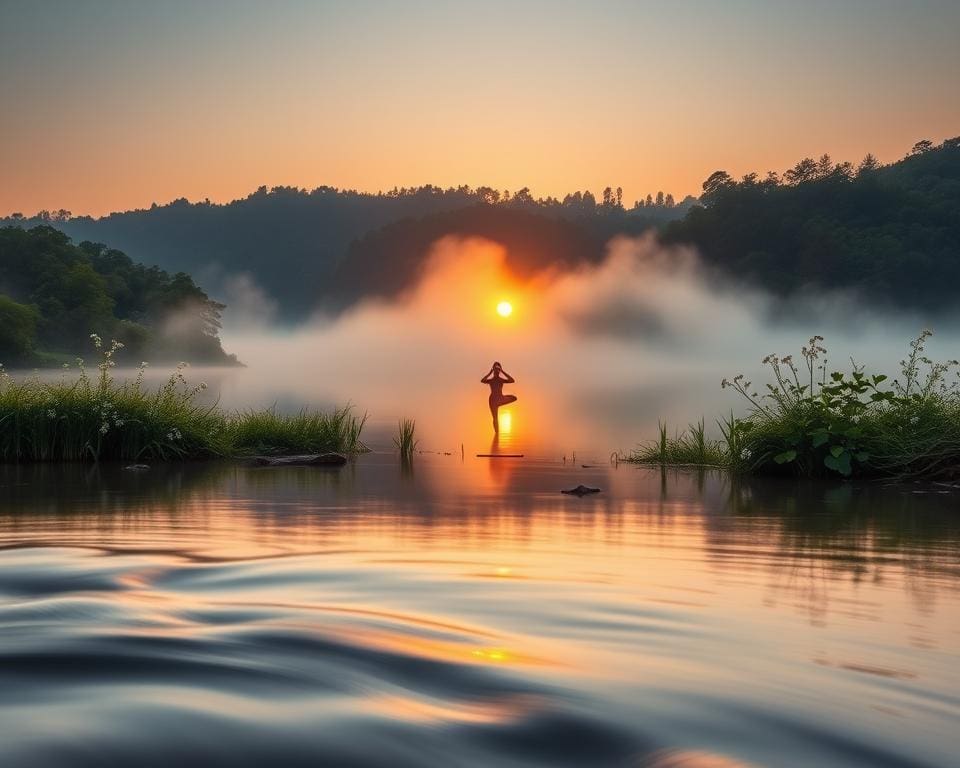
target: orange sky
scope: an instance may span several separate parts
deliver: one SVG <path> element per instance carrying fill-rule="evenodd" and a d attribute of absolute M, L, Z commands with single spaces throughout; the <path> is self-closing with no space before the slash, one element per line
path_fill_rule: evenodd
<path fill-rule="evenodd" d="M 828 152 L 838 159 L 858 160 L 869 150 L 886 162 L 901 157 L 920 137 L 938 140 L 960 134 L 960 45 L 960 4 L 930 0 L 922 10 L 883 0 L 795 4 L 749 0 L 685 3 L 682 8 L 611 0 L 590 4 L 530 2 L 370 3 L 210 3 L 152 8 L 95 0 L 84 4 L 50 1 L 0 11 L 0 136 L 0 214 L 62 208 L 97 215 L 182 197 L 223 201 L 243 196 L 262 184 L 313 187 L 323 184 L 372 191 L 427 183 L 532 189 L 538 196 L 622 185 L 627 204 L 648 193 L 698 194 L 702 180 L 719 167 L 736 174 L 785 168 L 804 156 Z"/>

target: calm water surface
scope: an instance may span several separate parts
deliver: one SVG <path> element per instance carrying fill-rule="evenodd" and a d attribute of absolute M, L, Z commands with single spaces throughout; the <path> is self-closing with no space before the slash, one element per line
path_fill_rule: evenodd
<path fill-rule="evenodd" d="M 907 487 L 735 484 L 720 476 L 670 473 L 585 459 L 463 460 L 455 454 L 422 455 L 405 471 L 392 455 L 373 453 L 340 470 L 202 465 L 155 467 L 138 475 L 115 467 L 0 467 L 0 766 L 113 765 L 576 766 L 580 765 L 956 766 L 960 712 L 960 520 L 957 494 Z M 579 482 L 604 488 L 600 495 L 576 499 L 558 492 Z"/>

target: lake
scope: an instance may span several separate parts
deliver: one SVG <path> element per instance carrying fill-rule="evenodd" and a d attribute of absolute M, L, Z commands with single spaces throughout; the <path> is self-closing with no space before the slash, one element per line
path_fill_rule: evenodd
<path fill-rule="evenodd" d="M 367 454 L 342 469 L 246 467 L 221 463 L 157 466 L 137 474 L 116 466 L 0 466 L 0 764 L 5 766 L 198 765 L 475 766 L 638 765 L 671 766 L 942 766 L 956 764 L 960 692 L 960 527 L 956 493 L 939 486 L 736 482 L 722 475 L 611 464 L 604 452 L 527 451 L 524 459 L 478 459 L 479 437 L 464 448 L 417 455 L 409 468 L 386 450 Z M 580 482 L 603 490 L 580 499 L 559 492 Z"/>

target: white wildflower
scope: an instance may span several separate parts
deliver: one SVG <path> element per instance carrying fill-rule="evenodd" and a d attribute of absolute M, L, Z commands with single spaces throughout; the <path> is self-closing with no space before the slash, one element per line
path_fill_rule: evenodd
<path fill-rule="evenodd" d="M 750 459 L 753 453 L 747 448 L 743 448 L 740 454 L 740 458 L 745 461 Z"/>

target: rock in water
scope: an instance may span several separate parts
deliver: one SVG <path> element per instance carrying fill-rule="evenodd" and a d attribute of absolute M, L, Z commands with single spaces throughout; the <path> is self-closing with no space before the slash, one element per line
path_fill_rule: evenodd
<path fill-rule="evenodd" d="M 575 495 L 579 497 L 590 494 L 599 493 L 602 489 L 588 487 L 581 484 L 572 489 L 566 490 L 562 490 L 561 493 L 571 495 Z"/>
<path fill-rule="evenodd" d="M 137 472 L 146 471 L 150 469 L 149 465 L 143 464 L 134 464 L 123 467 L 125 471 L 130 471 Z"/>
<path fill-rule="evenodd" d="M 259 456 L 251 458 L 250 463 L 255 466 L 343 466 L 348 460 L 346 456 L 338 453 L 323 453 L 317 454 L 282 456 Z"/>

